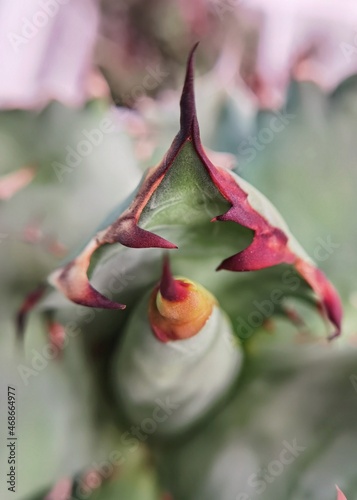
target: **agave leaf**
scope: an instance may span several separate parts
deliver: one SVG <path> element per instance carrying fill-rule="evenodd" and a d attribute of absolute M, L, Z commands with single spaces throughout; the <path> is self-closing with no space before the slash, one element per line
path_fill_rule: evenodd
<path fill-rule="evenodd" d="M 67 349 L 62 352 L 59 359 L 49 359 L 48 350 L 51 346 L 43 332 L 47 320 L 34 317 L 30 320 L 24 345 L 25 354 L 17 351 L 14 339 L 14 317 L 24 294 L 42 280 L 63 258 L 48 249 L 51 237 L 57 237 L 71 249 L 83 240 L 78 225 L 86 232 L 92 231 L 119 197 L 128 194 L 140 178 L 131 151 L 128 137 L 115 127 L 114 117 L 93 103 L 83 110 L 69 110 L 58 104 L 53 104 L 40 114 L 20 111 L 1 113 L 0 118 L 0 140 L 2 152 L 0 163 L 1 175 L 10 175 L 24 165 L 31 163 L 38 165 L 35 178 L 12 197 L 1 201 L 0 238 L 1 267 L 0 272 L 0 324 L 1 328 L 0 351 L 1 376 L 7 385 L 15 384 L 18 398 L 17 406 L 19 446 L 17 451 L 19 479 L 15 496 L 22 498 L 58 479 L 58 475 L 71 475 L 94 459 L 99 437 L 92 419 L 93 415 L 91 403 L 92 383 L 90 371 L 85 363 L 82 346 L 78 347 L 78 339 L 71 338 Z M 83 157 L 80 163 L 58 179 L 52 166 L 55 161 L 66 165 L 67 147 L 76 148 L 79 141 L 84 139 L 83 130 L 91 131 L 98 128 L 102 120 L 112 120 L 113 127 L 88 158 Z M 30 295 L 21 312 L 22 317 L 40 295 L 42 290 L 40 286 Z M 126 158 L 125 169 L 117 169 L 109 160 L 113 154 Z M 7 463 L 7 446 L 1 448 L 0 463 Z M 38 219 L 39 226 L 34 233 L 26 230 Z M 7 499 L 7 485 L 5 480 L 0 496 Z M 107 159 L 105 168 L 97 158 Z M 5 390 L 0 405 L 5 408 Z M 1 437 L 6 440 L 4 425 Z M 102 175 L 110 170 L 111 176 Z M 132 176 L 127 178 L 127 168 Z M 93 203 L 94 197 L 99 203 Z"/>
<path fill-rule="evenodd" d="M 196 500 L 230 500 L 286 499 L 297 500 L 311 498 L 318 500 L 336 500 L 336 482 L 348 498 L 354 498 L 356 491 L 355 454 L 357 439 L 357 425 L 354 416 L 357 409 L 357 398 L 350 376 L 356 365 L 356 349 L 337 352 L 333 350 L 305 347 L 297 351 L 293 346 L 278 350 L 268 349 L 246 365 L 228 404 L 217 413 L 209 416 L 204 424 L 183 436 L 171 441 L 169 445 L 156 448 L 161 480 L 175 499 Z"/>
<path fill-rule="evenodd" d="M 150 465 L 146 463 L 139 463 L 136 461 L 128 467 L 118 467 L 111 476 L 106 476 L 106 470 L 105 465 L 101 468 L 81 472 L 71 478 L 67 476 L 60 479 L 51 487 L 47 488 L 27 500 L 81 500 L 85 498 L 89 500 L 115 500 L 118 498 L 124 498 L 127 500 L 157 500 L 160 496 L 155 473 Z"/>
<path fill-rule="evenodd" d="M 16 457 L 16 465 L 17 477 L 15 498 L 26 498 L 35 491 L 56 480 L 58 474 L 65 475 L 73 474 L 93 457 L 97 444 L 97 437 L 93 423 L 90 400 L 91 390 L 91 373 L 86 369 L 82 351 L 78 347 L 78 339 L 71 339 L 71 344 L 59 364 L 57 359 L 53 359 L 53 350 L 49 349 L 49 344 L 42 334 L 43 324 L 39 317 L 34 315 L 30 320 L 25 345 L 26 354 L 16 349 L 15 336 L 10 334 L 14 328 L 11 320 L 1 317 L 1 330 L 4 334 L 0 340 L 1 351 L 0 358 L 0 375 L 7 385 L 15 387 L 16 401 L 16 434 L 18 438 Z M 8 459 L 8 448 L 2 446 L 0 452 L 0 460 L 4 465 Z M 9 498 L 13 493 L 7 491 L 6 481 L 1 487 L 1 498 Z M 1 431 L 1 439 L 6 442 L 8 429 L 4 425 Z M 1 402 L 3 410 L 7 405 L 7 396 L 4 390 Z M 75 384 L 69 375 L 69 372 L 76 380 Z"/>
<path fill-rule="evenodd" d="M 220 401 L 237 377 L 243 362 L 242 350 L 235 345 L 231 325 L 225 314 L 215 305 L 204 325 L 196 334 L 189 338 L 164 341 L 152 335 L 151 326 L 147 319 L 147 311 L 149 298 L 147 295 L 136 309 L 127 327 L 123 341 L 113 356 L 111 373 L 115 399 L 119 408 L 123 409 L 130 421 L 139 426 L 159 411 L 162 415 L 155 420 L 155 432 L 151 439 L 155 439 L 170 435 L 177 435 L 203 418 Z M 168 412 L 159 405 L 166 401 L 170 401 Z"/>
<path fill-rule="evenodd" d="M 35 178 L 12 197 L 0 201 L 0 252 L 3 264 L 0 268 L 0 315 L 14 315 L 25 293 L 44 280 L 49 273 L 63 261 L 63 256 L 76 250 L 86 234 L 90 234 L 98 225 L 121 196 L 127 196 L 140 180 L 141 174 L 134 160 L 129 139 L 116 125 L 115 116 L 92 102 L 88 107 L 82 110 L 67 109 L 59 104 L 52 104 L 40 114 L 21 111 L 0 113 L 0 144 L 3 153 L 0 160 L 1 178 L 10 179 L 22 172 L 21 166 L 32 164 L 37 166 Z M 84 131 L 97 136 L 98 141 L 90 156 L 77 157 L 77 162 L 71 163 L 69 151 L 77 151 L 79 142 L 86 140 Z M 126 161 L 124 168 L 118 168 L 111 159 L 113 155 Z M 111 126 L 100 142 L 100 127 L 103 122 Z M 19 187 L 10 182 L 5 191 L 9 195 L 9 188 Z M 0 179 L 0 192 L 4 186 Z M 83 234 L 77 228 L 82 227 Z M 55 170 L 62 165 L 62 170 Z M 20 181 L 25 181 L 22 174 Z"/>
<path fill-rule="evenodd" d="M 245 179 L 264 191 L 269 198 L 282 212 L 291 226 L 295 228 L 296 235 L 307 250 L 335 283 L 344 301 L 356 290 L 354 273 L 349 272 L 356 267 L 356 232 L 347 229 L 353 224 L 352 218 L 357 209 L 355 190 L 357 179 L 355 159 L 357 149 L 353 129 L 356 118 L 356 78 L 351 78 L 339 87 L 332 96 L 328 96 L 311 84 L 295 84 L 292 89 L 295 93 L 289 104 L 289 113 L 293 118 L 282 131 L 274 135 L 273 139 L 249 161 L 247 156 L 241 155 L 240 161 Z M 257 122 L 256 138 L 265 127 L 269 127 L 274 114 L 269 112 L 261 112 Z M 280 185 L 285 185 L 287 189 L 276 189 Z"/>
<path fill-rule="evenodd" d="M 229 288 L 237 304 L 247 283 L 252 280 L 258 297 L 268 297 L 277 282 L 282 296 L 300 296 L 310 301 L 315 299 L 322 313 L 334 326 L 333 336 L 340 333 L 342 310 L 338 295 L 334 288 L 303 250 L 291 234 L 280 215 L 264 196 L 233 173 L 210 162 L 200 141 L 199 129 L 195 110 L 193 84 L 193 50 L 188 61 L 187 72 L 181 100 L 181 128 L 164 159 L 157 167 L 150 169 L 144 177 L 133 199 L 129 200 L 119 216 L 117 211 L 109 223 L 94 236 L 79 255 L 53 273 L 49 281 L 69 299 L 78 304 L 96 308 L 121 309 L 124 305 L 112 300 L 96 289 L 89 281 L 88 272 L 93 270 L 92 256 L 99 249 L 115 243 L 117 247 L 117 259 L 124 258 L 130 248 L 129 261 L 139 249 L 159 248 L 172 250 L 177 249 L 172 257 L 174 271 L 194 279 L 201 278 L 204 284 L 221 300 L 219 291 Z M 235 275 L 235 287 L 232 277 L 225 276 L 217 277 L 214 268 L 238 272 L 259 271 L 259 278 L 254 273 Z M 297 287 L 292 287 L 286 276 L 287 271 L 291 273 L 297 272 L 302 278 Z M 242 311 L 238 305 L 233 308 L 232 299 L 227 306 L 227 313 L 234 318 Z M 157 251 L 149 260 L 154 263 L 161 256 Z M 129 294 L 139 285 L 131 284 L 125 291 Z M 158 278 L 152 272 L 147 283 Z M 283 308 L 278 304 L 274 312 L 282 312 Z"/>

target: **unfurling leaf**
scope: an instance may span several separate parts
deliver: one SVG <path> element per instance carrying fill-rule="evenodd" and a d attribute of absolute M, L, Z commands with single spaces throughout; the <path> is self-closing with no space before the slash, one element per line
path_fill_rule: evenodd
<path fill-rule="evenodd" d="M 201 417 L 224 395 L 235 379 L 242 365 L 242 351 L 234 340 L 234 336 L 230 322 L 212 295 L 199 285 L 184 278 L 172 278 L 166 260 L 160 284 L 149 297 L 147 295 L 137 308 L 124 333 L 124 340 L 114 357 L 113 364 L 114 385 L 118 399 L 118 407 L 123 407 L 132 421 L 139 425 L 146 421 L 156 435 L 177 433 L 191 426 Z"/>

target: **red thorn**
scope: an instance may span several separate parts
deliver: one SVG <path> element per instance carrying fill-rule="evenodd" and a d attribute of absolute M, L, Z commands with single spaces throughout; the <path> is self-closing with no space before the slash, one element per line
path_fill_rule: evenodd
<path fill-rule="evenodd" d="M 332 340 L 341 334 L 341 325 L 343 312 L 341 300 L 335 288 L 327 279 L 322 271 L 311 264 L 298 258 L 295 266 L 298 271 L 312 288 L 318 296 L 322 309 L 322 313 L 326 316 L 335 327 L 335 332 L 328 337 L 328 340 Z"/>
<path fill-rule="evenodd" d="M 195 100 L 194 91 L 194 77 L 193 62 L 194 54 L 198 45 L 198 41 L 193 47 L 190 52 L 187 63 L 186 73 L 185 80 L 180 102 L 181 114 L 181 131 L 188 131 L 192 123 L 193 118 L 196 116 Z"/>
<path fill-rule="evenodd" d="M 175 280 L 172 274 L 168 255 L 164 255 L 163 268 L 160 284 L 160 292 L 162 296 L 165 300 L 172 301 L 180 301 L 185 299 L 187 295 L 187 284 L 179 280 Z"/>
<path fill-rule="evenodd" d="M 17 333 L 17 337 L 22 340 L 23 338 L 27 317 L 29 312 L 33 309 L 43 296 L 46 290 L 46 284 L 42 284 L 28 294 L 25 298 L 20 308 L 17 313 L 16 317 Z"/>
<path fill-rule="evenodd" d="M 88 265 L 80 261 L 74 260 L 65 266 L 53 280 L 52 284 L 63 293 L 68 299 L 77 304 L 88 307 L 108 309 L 114 310 L 125 309 L 126 305 L 115 302 L 111 300 L 102 294 L 93 287 L 88 280 L 86 272 Z"/>
<path fill-rule="evenodd" d="M 347 498 L 337 485 L 335 485 L 337 492 L 337 500 L 347 500 Z"/>
<path fill-rule="evenodd" d="M 66 332 L 64 326 L 58 322 L 53 320 L 50 314 L 47 320 L 47 328 L 49 336 L 50 343 L 53 348 L 55 352 L 54 355 L 54 359 L 61 357 L 62 351 L 64 348 L 64 344 L 66 337 Z"/>
<path fill-rule="evenodd" d="M 251 244 L 246 248 L 240 252 L 226 259 L 218 266 L 217 270 L 223 269 L 237 271 L 253 271 L 283 263 L 293 264 L 296 256 L 291 252 L 287 246 L 287 236 L 279 228 L 271 228 L 270 232 L 256 234 Z"/>

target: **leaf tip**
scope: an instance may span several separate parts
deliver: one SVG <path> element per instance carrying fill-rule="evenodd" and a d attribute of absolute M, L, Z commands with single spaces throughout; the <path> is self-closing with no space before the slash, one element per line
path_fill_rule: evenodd
<path fill-rule="evenodd" d="M 335 486 L 337 493 L 337 500 L 347 500 L 346 496 L 344 494 L 340 488 L 336 485 Z"/>
<path fill-rule="evenodd" d="M 26 323 L 28 315 L 31 311 L 42 298 L 46 290 L 46 285 L 42 283 L 37 287 L 33 290 L 28 294 L 27 294 L 20 307 L 16 315 L 15 321 L 16 325 L 16 331 L 18 340 L 22 341 L 24 336 L 24 332 L 26 327 Z"/>
<path fill-rule="evenodd" d="M 195 52 L 198 46 L 199 42 L 197 42 L 192 48 L 189 54 L 186 67 L 186 72 L 184 84 L 180 102 L 181 116 L 180 123 L 181 127 L 181 131 L 189 132 L 193 120 L 196 116 L 196 112 L 194 90 L 194 58 Z"/>
<path fill-rule="evenodd" d="M 160 293 L 163 298 L 168 301 L 173 302 L 180 301 L 185 299 L 187 295 L 187 284 L 175 279 L 172 274 L 168 255 L 166 254 L 164 257 L 162 274 L 160 284 Z"/>

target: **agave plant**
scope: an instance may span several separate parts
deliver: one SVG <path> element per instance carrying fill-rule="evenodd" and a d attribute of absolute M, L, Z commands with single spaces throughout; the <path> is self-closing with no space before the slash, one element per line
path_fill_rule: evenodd
<path fill-rule="evenodd" d="M 74 498 L 165 498 L 197 500 L 272 498 L 335 498 L 337 493 L 325 485 L 324 478 L 334 470 L 334 481 L 346 491 L 353 492 L 354 470 L 353 466 L 355 419 L 349 416 L 356 404 L 329 371 L 332 355 L 335 372 L 346 379 L 353 369 L 355 354 L 334 355 L 328 347 L 283 349 L 277 341 L 267 350 L 260 349 L 261 336 L 279 338 L 282 331 L 274 333 L 273 316 L 286 318 L 309 339 L 322 339 L 318 316 L 327 322 L 329 341 L 341 333 L 342 305 L 335 288 L 293 237 L 281 216 L 265 196 L 231 170 L 216 165 L 202 145 L 195 107 L 193 72 L 194 47 L 189 57 L 181 101 L 181 128 L 161 163 L 146 172 L 135 192 L 115 209 L 78 253 L 50 274 L 48 283 L 27 298 L 19 314 L 19 326 L 23 329 L 28 311 L 36 307 L 48 327 L 50 348 L 59 370 L 75 365 L 75 377 L 86 377 L 93 404 L 90 408 L 100 425 L 97 447 L 106 450 L 105 461 L 78 465 L 76 476 L 63 478 L 44 496 L 50 500 Z M 349 442 L 340 458 L 340 441 L 330 444 L 329 437 L 341 425 Z M 29 369 L 19 367 L 24 382 L 34 375 Z M 324 426 L 324 415 L 335 412 L 336 418 Z M 284 327 L 283 333 L 293 339 L 292 328 Z M 307 425 L 301 425 L 307 411 L 311 414 Z M 73 349 L 79 358 L 66 359 Z M 328 450 L 330 462 L 326 458 L 321 448 Z"/>
<path fill-rule="evenodd" d="M 77 257 L 53 273 L 49 281 L 74 303 L 90 307 L 100 307 L 108 309 L 124 309 L 123 305 L 107 298 L 90 284 L 87 275 L 92 255 L 102 247 L 116 243 L 121 245 L 118 251 L 127 252 L 127 248 L 142 249 L 146 248 L 179 249 L 174 258 L 186 265 L 185 255 L 189 252 L 198 255 L 206 248 L 207 258 L 217 261 L 223 251 L 226 259 L 212 267 L 212 271 L 223 270 L 240 272 L 261 270 L 282 264 L 293 267 L 313 290 L 322 313 L 330 320 L 334 327 L 333 336 L 340 334 L 341 320 L 341 304 L 335 289 L 313 263 L 293 237 L 281 217 L 267 199 L 235 174 L 212 164 L 200 143 L 199 128 L 195 110 L 193 87 L 192 51 L 189 59 L 185 83 L 181 100 L 181 129 L 161 164 L 146 173 L 136 192 L 114 212 Z M 170 242 L 167 238 L 176 232 L 185 240 L 180 245 Z M 287 288 L 287 295 L 296 295 L 293 290 L 285 272 L 282 285 Z M 299 290 L 298 294 L 310 301 L 309 290 Z M 165 233 L 165 237 L 154 233 L 156 228 L 159 233 Z M 223 222 L 228 224 L 206 224 L 214 222 Z M 232 293 L 234 302 L 237 295 Z M 202 271 L 207 276 L 207 268 Z M 277 273 L 281 278 L 281 268 Z M 229 313 L 229 304 L 225 306 Z M 236 310 L 230 316 L 238 314 Z M 277 301 L 282 302 L 282 296 Z"/>

